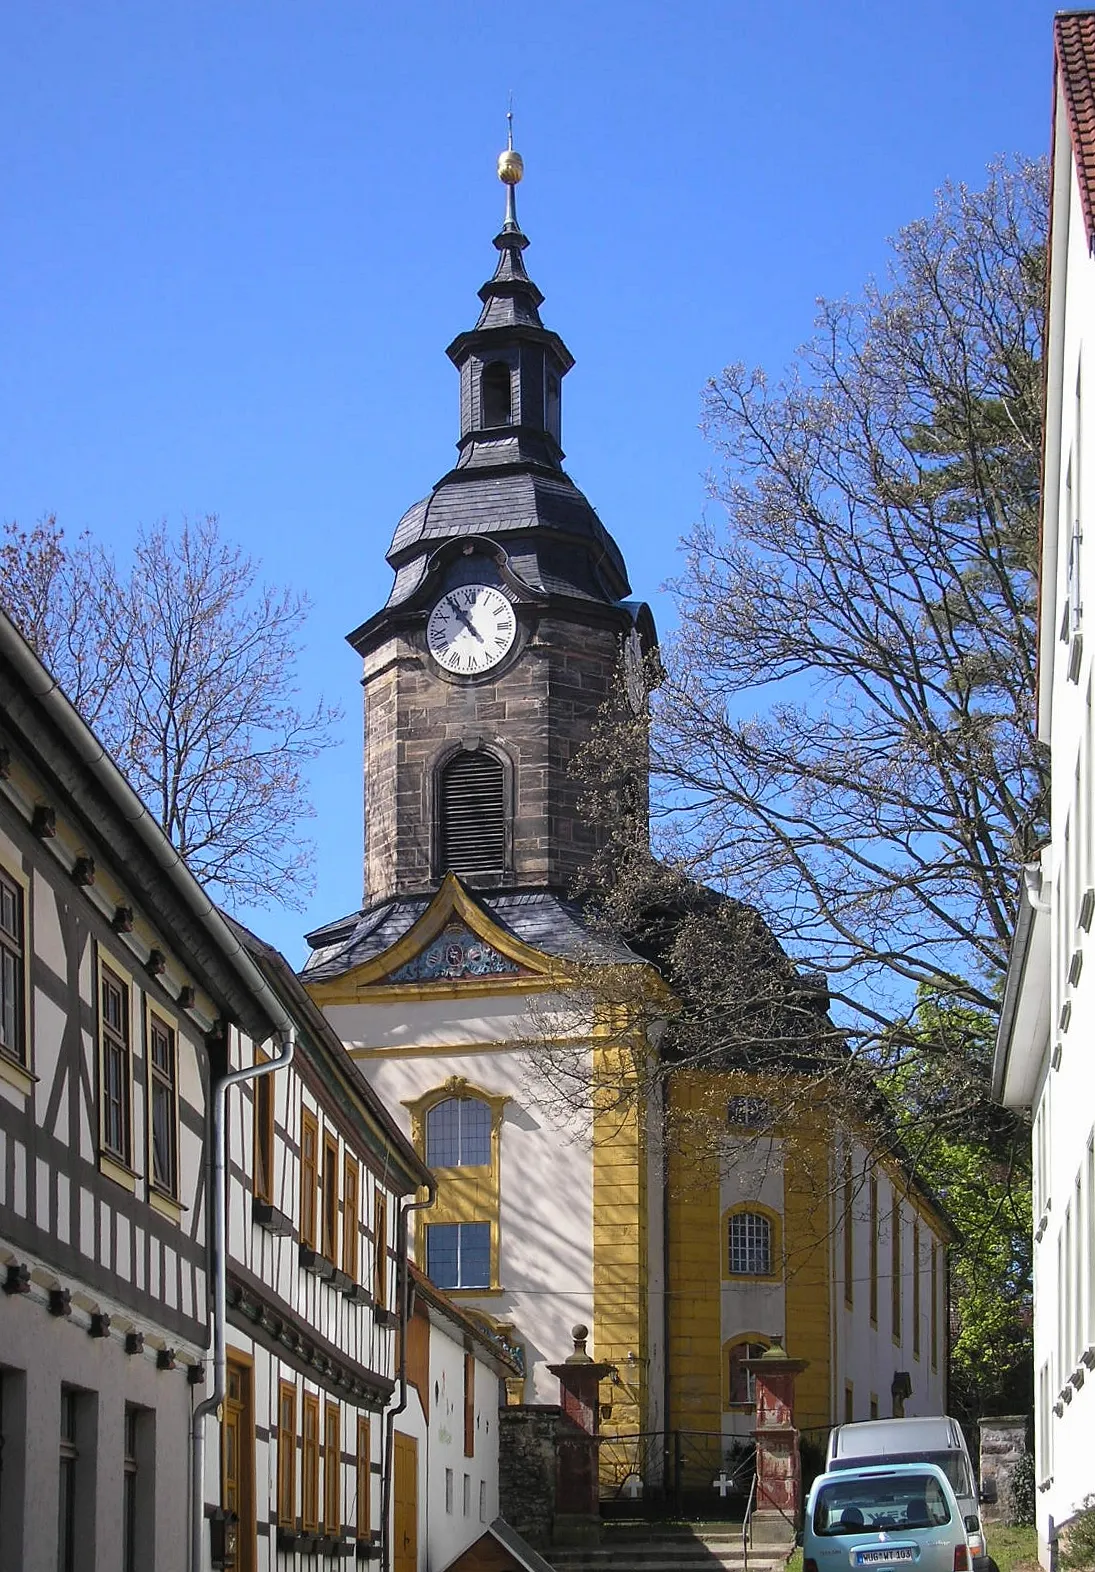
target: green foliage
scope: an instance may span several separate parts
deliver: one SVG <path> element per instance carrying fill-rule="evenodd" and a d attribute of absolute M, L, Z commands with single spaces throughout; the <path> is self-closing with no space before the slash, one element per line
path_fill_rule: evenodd
<path fill-rule="evenodd" d="M 1027 1450 L 1016 1465 L 1005 1505 L 1005 1522 L 1008 1526 L 1017 1527 L 1034 1524 L 1036 1516 L 1036 1483 L 1033 1451 Z"/>
<path fill-rule="evenodd" d="M 1083 1508 L 1069 1524 L 1063 1536 L 1057 1563 L 1064 1569 L 1095 1567 L 1095 1495 L 1089 1495 L 1085 1498 Z"/>
<path fill-rule="evenodd" d="M 1032 1404 L 1031 1187 L 1029 1126 L 1025 1120 L 988 1102 L 985 1092 L 995 1030 L 993 1013 L 968 1005 L 958 1005 L 924 993 L 909 1028 L 893 1037 L 884 1076 L 897 1114 L 900 1133 L 916 1171 L 942 1201 L 960 1236 L 951 1253 L 951 1407 L 959 1416 L 971 1419 L 988 1412 L 1028 1411 Z"/>

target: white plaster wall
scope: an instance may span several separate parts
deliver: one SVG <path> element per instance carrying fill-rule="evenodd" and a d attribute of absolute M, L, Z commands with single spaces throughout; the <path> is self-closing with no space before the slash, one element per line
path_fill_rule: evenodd
<path fill-rule="evenodd" d="M 410 1117 L 404 1105 L 456 1075 L 493 1094 L 510 1097 L 503 1115 L 500 1149 L 500 1293 L 452 1291 L 454 1300 L 515 1324 L 527 1350 L 530 1401 L 556 1402 L 559 1384 L 544 1368 L 572 1352 L 571 1326 L 579 1321 L 592 1326 L 592 1165 L 589 1144 L 534 1101 L 538 1077 L 532 1051 L 483 1045 L 478 1052 L 401 1052 L 390 1056 L 354 1057 L 403 1128 L 410 1132 Z M 491 1014 L 494 1000 L 476 1000 L 467 1005 L 407 1005 L 401 1009 L 402 1028 L 417 1043 L 441 1043 L 449 1030 L 449 1012 L 464 1009 L 478 1023 L 489 1017 L 490 1044 L 506 1032 L 528 1041 L 536 1023 L 513 1013 L 512 1004 Z M 374 1014 L 388 1007 L 332 1007 L 327 1011 L 336 1030 L 350 1044 L 373 1041 Z"/>
<path fill-rule="evenodd" d="M 482 1360 L 475 1359 L 475 1436 L 473 1457 L 464 1456 L 464 1346 L 433 1320 L 430 1329 L 429 1439 L 427 1501 L 428 1569 L 437 1572 L 475 1541 L 498 1514 L 498 1437 L 499 1379 Z M 452 1512 L 446 1506 L 446 1469 L 453 1471 Z M 464 1512 L 464 1478 L 468 1479 L 468 1512 Z"/>
<path fill-rule="evenodd" d="M 1045 606 L 1040 678 L 1046 684 L 1049 653 L 1053 660 L 1048 722 L 1053 754 L 1051 850 L 1042 860 L 1051 899 L 1050 1051 L 1059 1054 L 1059 1068 L 1043 1064 L 1034 1110 L 1042 1130 L 1045 1169 L 1035 1204 L 1035 1224 L 1043 1227 L 1034 1249 L 1035 1319 L 1034 1328 L 1037 1432 L 1038 1524 L 1044 1564 L 1050 1517 L 1061 1524 L 1095 1488 L 1095 1379 L 1082 1379 L 1082 1353 L 1095 1346 L 1095 1277 L 1093 1169 L 1088 1154 L 1095 1121 L 1095 1063 L 1090 1052 L 1095 1019 L 1095 958 L 1091 933 L 1078 924 L 1083 891 L 1095 887 L 1092 661 L 1095 636 L 1095 266 L 1089 253 L 1062 107 L 1055 173 L 1056 214 L 1051 299 L 1064 300 L 1052 335 L 1047 420 L 1046 540 L 1056 522 L 1056 558 L 1043 561 L 1043 578 L 1056 587 L 1052 604 Z M 1082 526 L 1081 577 L 1083 652 L 1077 681 L 1068 680 L 1068 648 L 1061 641 L 1048 651 L 1066 612 L 1070 526 L 1066 477 L 1070 458 Z M 1069 1396 L 1059 1416 L 1051 1410 L 1065 1388 Z M 1061 1278 L 1071 1289 L 1066 1307 L 1060 1296 Z"/>

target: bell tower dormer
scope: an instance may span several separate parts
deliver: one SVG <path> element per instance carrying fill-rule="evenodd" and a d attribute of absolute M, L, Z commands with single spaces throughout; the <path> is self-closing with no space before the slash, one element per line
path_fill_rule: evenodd
<path fill-rule="evenodd" d="M 656 638 L 649 609 L 630 600 L 626 567 L 616 543 L 563 467 L 560 387 L 575 361 L 564 343 L 540 318 L 544 297 L 525 269 L 527 239 L 516 221 L 516 189 L 524 167 L 511 142 L 498 161 L 507 201 L 494 273 L 481 288 L 478 321 L 452 341 L 447 352 L 459 374 L 459 430 L 456 465 L 399 522 L 386 557 L 395 577 L 387 604 L 349 637 L 363 661 L 365 704 L 365 902 L 428 892 L 450 871 L 478 889 L 567 889 L 596 848 L 595 834 L 581 811 L 582 788 L 571 766 L 605 700 L 636 691 L 620 681 L 622 659 L 654 649 Z"/>

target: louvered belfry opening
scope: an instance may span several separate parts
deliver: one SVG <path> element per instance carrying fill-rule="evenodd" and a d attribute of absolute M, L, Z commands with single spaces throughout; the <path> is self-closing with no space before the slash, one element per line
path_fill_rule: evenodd
<path fill-rule="evenodd" d="M 502 875 L 505 870 L 506 811 L 504 766 L 495 756 L 483 750 L 456 754 L 442 771 L 440 786 L 440 836 L 441 872 L 450 871 L 467 878 Z"/>

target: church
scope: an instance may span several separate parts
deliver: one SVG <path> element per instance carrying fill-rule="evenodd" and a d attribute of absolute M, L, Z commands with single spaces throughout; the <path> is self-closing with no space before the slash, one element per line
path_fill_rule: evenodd
<path fill-rule="evenodd" d="M 911 1172 L 819 1101 L 786 1130 L 764 1089 L 716 1069 L 665 1076 L 629 1100 L 596 1095 L 621 1042 L 621 1022 L 573 983 L 577 973 L 630 971 L 640 997 L 673 1005 L 656 965 L 590 923 L 574 886 L 599 848 L 574 765 L 605 707 L 644 718 L 658 643 L 651 608 L 632 598 L 622 550 L 562 465 L 562 386 L 574 357 L 539 315 L 544 296 L 529 276 L 515 202 L 523 164 L 510 146 L 498 161 L 507 199 L 493 274 L 479 291 L 479 319 L 447 346 L 460 380 L 457 462 L 398 522 L 386 557 L 394 575 L 388 600 L 348 637 L 361 660 L 365 705 L 363 908 L 311 932 L 303 984 L 438 1180 L 437 1203 L 415 1215 L 414 1257 L 433 1282 L 507 1341 L 524 1373 L 506 1383 L 510 1402 L 555 1403 L 559 1386 L 547 1368 L 572 1351 L 572 1326 L 589 1327 L 591 1354 L 616 1372 L 602 1388 L 602 1474 L 606 1494 L 635 1479 L 657 1488 L 673 1432 L 679 1461 L 705 1489 L 754 1423 L 748 1359 L 777 1342 L 804 1364 L 797 1422 L 821 1443 L 831 1423 L 893 1412 L 937 1413 L 946 1409 L 947 1218 Z M 670 1112 L 716 1103 L 736 1159 L 729 1167 L 664 1138 Z M 592 1093 L 585 1116 L 544 1093 L 543 1061 L 549 1039 L 585 1065 Z M 659 1056 L 657 1009 L 622 1024 L 649 1060 Z"/>

